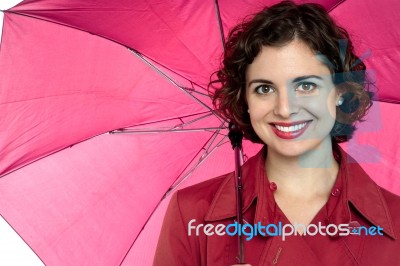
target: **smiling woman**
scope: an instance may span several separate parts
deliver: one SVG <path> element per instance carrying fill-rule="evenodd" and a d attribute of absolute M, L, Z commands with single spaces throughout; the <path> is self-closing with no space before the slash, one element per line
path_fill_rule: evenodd
<path fill-rule="evenodd" d="M 236 218 L 235 205 L 235 185 L 232 173 L 208 181 L 179 191 L 172 198 L 163 226 L 154 263 L 156 265 L 234 265 L 237 261 L 237 240 L 232 234 L 251 234 L 251 240 L 244 242 L 246 263 L 253 265 L 293 265 L 301 261 L 301 265 L 396 265 L 400 260 L 400 242 L 396 239 L 400 234 L 400 198 L 377 185 L 350 156 L 343 151 L 338 144 L 351 139 L 355 129 L 355 122 L 360 121 L 371 106 L 372 85 L 367 74 L 365 65 L 354 53 L 352 43 L 346 30 L 338 26 L 321 6 L 316 4 L 296 4 L 290 1 L 285 1 L 260 11 L 252 18 L 235 27 L 230 33 L 225 49 L 223 65 L 210 85 L 214 88 L 213 103 L 220 114 L 240 127 L 248 140 L 264 144 L 264 148 L 243 165 L 243 215 L 248 227 L 254 225 L 251 232 L 238 229 L 234 232 L 211 234 L 209 228 L 232 228 Z M 188 230 L 201 226 L 205 233 L 188 234 Z M 290 236 L 283 239 L 275 236 L 287 234 L 286 228 L 291 228 Z M 361 235 L 359 228 L 364 228 L 374 233 Z M 278 232 L 270 231 L 271 228 L 284 228 Z M 384 231 L 379 234 L 374 234 L 376 228 Z"/>
<path fill-rule="evenodd" d="M 248 67 L 246 73 L 246 97 L 252 128 L 260 139 L 271 149 L 287 156 L 299 156 L 308 151 L 316 149 L 320 145 L 327 147 L 331 146 L 331 139 L 330 132 L 333 127 L 336 116 L 335 104 L 341 96 L 335 90 L 330 70 L 316 57 L 314 52 L 301 40 L 293 40 L 287 45 L 280 47 L 264 46 Z"/>

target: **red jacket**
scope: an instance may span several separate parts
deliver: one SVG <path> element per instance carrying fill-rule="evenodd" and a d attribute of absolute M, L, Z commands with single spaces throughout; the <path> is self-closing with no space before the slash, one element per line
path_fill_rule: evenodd
<path fill-rule="evenodd" d="M 330 198 L 326 204 L 318 213 L 311 223 L 316 225 L 320 222 L 322 226 L 348 224 L 356 228 L 360 226 L 367 229 L 372 226 L 381 227 L 381 231 L 371 231 L 373 235 L 365 235 L 365 229 L 361 235 L 350 234 L 346 236 L 340 236 L 338 232 L 332 236 L 324 235 L 287 236 L 284 241 L 281 236 L 256 235 L 250 240 L 244 240 L 245 254 L 245 262 L 254 265 L 335 265 L 339 266 L 348 265 L 400 265 L 400 197 L 378 186 L 362 169 L 357 163 L 351 163 L 352 158 L 335 146 L 335 156 L 340 162 L 340 170 Z M 164 222 L 158 245 L 154 262 L 155 266 L 190 265 L 231 265 L 237 263 L 238 245 L 237 236 L 217 235 L 215 226 L 222 223 L 226 226 L 233 223 L 236 215 L 235 202 L 234 175 L 231 173 L 176 192 L 171 201 Z M 265 170 L 265 148 L 243 165 L 243 207 L 244 219 L 250 224 L 261 222 L 263 226 L 270 224 L 290 224 L 275 202 Z M 188 225 L 193 218 L 192 226 L 211 224 L 207 228 L 213 235 L 207 236 L 204 232 L 204 226 L 198 227 L 199 235 L 196 237 L 196 229 L 191 227 L 191 235 L 188 237 Z"/>

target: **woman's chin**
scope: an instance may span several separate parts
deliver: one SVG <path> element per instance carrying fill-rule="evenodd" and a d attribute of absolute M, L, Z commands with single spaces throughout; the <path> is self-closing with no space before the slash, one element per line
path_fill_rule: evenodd
<path fill-rule="evenodd" d="M 273 143 L 267 144 L 268 148 L 268 153 L 274 153 L 281 156 L 286 157 L 299 157 L 303 155 L 305 155 L 311 151 L 315 150 L 320 148 L 323 141 L 323 140 L 319 139 L 319 140 L 315 139 L 311 139 L 309 140 L 301 140 L 281 141 Z"/>

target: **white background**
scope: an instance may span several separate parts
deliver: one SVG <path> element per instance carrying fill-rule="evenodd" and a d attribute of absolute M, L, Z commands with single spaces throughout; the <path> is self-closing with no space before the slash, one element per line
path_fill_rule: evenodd
<path fill-rule="evenodd" d="M 44 265 L 40 260 L 30 248 L 18 235 L 8 224 L 0 214 L 0 265 L 5 266 L 40 266 Z M 15 5 L 22 0 L 0 0 L 0 10 L 5 10 Z M 2 32 L 3 20 L 3 12 L 0 12 L 0 37 Z"/>

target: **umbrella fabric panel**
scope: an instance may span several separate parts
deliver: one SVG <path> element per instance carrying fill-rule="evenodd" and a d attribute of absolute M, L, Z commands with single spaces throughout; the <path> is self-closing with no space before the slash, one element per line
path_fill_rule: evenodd
<path fill-rule="evenodd" d="M 2 161 L 0 171 L 2 175 L 42 157 L 71 145 L 108 131 L 129 126 L 200 113 L 208 110 L 186 95 L 145 64 L 129 51 L 118 45 L 98 37 L 63 26 L 18 15 L 5 13 L 5 26 L 0 56 L 0 70 L 2 74 L 0 81 L 0 124 L 2 125 L 0 133 L 0 157 Z"/>
<path fill-rule="evenodd" d="M 164 218 L 171 196 L 170 195 L 160 203 L 154 213 L 150 218 L 148 222 L 127 254 L 122 263 L 121 266 L 142 265 L 152 265 L 153 263 L 156 248 L 159 237 L 161 230 L 162 222 Z"/>
<path fill-rule="evenodd" d="M 161 1 L 157 0 L 147 1 L 128 1 L 124 0 L 112 1 L 105 1 L 91 0 L 87 1 L 53 0 L 41 0 L 39 1 L 25 1 L 14 7 L 11 11 L 63 24 L 95 34 L 132 48 L 188 78 L 194 82 L 204 85 L 208 83 L 210 73 L 219 63 L 219 57 L 222 47 L 218 26 L 218 22 L 213 1 L 184 1 L 180 0 L 170 1 Z"/>
<path fill-rule="evenodd" d="M 182 137 L 169 139 L 167 145 L 159 145 L 165 141 L 165 136 L 157 134 L 148 136 L 138 135 L 102 135 L 61 151 L 25 167 L 2 178 L 0 184 L 0 203 L 2 215 L 34 250 L 47 265 L 118 265 L 122 260 L 150 215 L 173 182 L 186 168 L 185 162 L 190 158 L 195 158 L 211 134 L 181 133 Z"/>
<path fill-rule="evenodd" d="M 275 4 L 281 2 L 281 0 L 258 1 L 250 0 L 237 0 L 233 1 L 227 0 L 218 0 L 225 36 L 227 36 L 229 32 L 234 26 L 243 21 L 243 20 L 247 15 L 251 15 L 256 13 L 267 6 L 270 6 Z M 302 3 L 318 3 L 324 6 L 327 10 L 331 10 L 340 5 L 345 0 L 320 0 L 316 1 L 304 0 L 296 0 L 293 2 Z"/>
<path fill-rule="evenodd" d="M 396 194 L 400 195 L 400 165 L 399 167 L 400 156 L 398 149 L 400 142 L 397 136 L 393 132 L 400 132 L 400 123 L 397 117 L 399 109 L 397 104 L 380 102 L 374 102 L 373 106 L 370 110 L 364 122 L 358 124 L 356 133 L 351 141 L 343 145 L 346 151 L 358 161 L 365 171 L 381 186 Z"/>
<path fill-rule="evenodd" d="M 398 90 L 400 66 L 400 50 L 398 44 L 400 36 L 397 25 L 399 24 L 400 20 L 398 13 L 400 9 L 400 2 L 395 0 L 385 0 L 377 2 L 372 0 L 364 1 L 356 1 L 346 0 L 330 13 L 344 28 L 348 30 L 353 41 L 358 55 L 362 57 L 367 67 L 368 71 L 373 71 L 376 75 L 376 79 L 378 91 L 378 99 L 383 101 L 400 103 L 400 94 Z"/>

